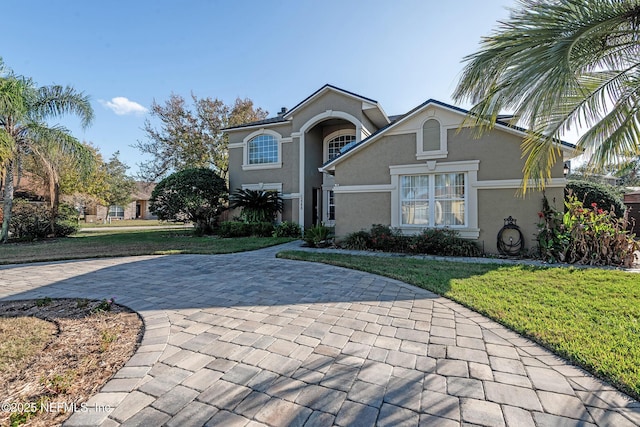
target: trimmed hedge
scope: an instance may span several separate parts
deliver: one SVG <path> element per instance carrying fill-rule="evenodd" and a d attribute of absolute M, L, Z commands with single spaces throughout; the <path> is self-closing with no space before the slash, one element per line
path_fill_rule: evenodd
<path fill-rule="evenodd" d="M 387 252 L 395 252 L 419 254 L 426 254 L 448 256 L 481 256 L 482 252 L 474 242 L 460 237 L 457 231 L 449 229 L 426 229 L 418 235 L 403 235 L 400 230 L 392 229 L 388 226 L 376 224 L 368 231 L 363 230 L 349 234 L 340 242 L 341 246 L 347 249 L 358 250 L 377 250 Z"/>
<path fill-rule="evenodd" d="M 220 224 L 218 230 L 218 236 L 227 238 L 256 236 L 257 237 L 271 237 L 274 232 L 274 227 L 272 223 L 267 222 L 249 223 L 238 221 L 227 221 Z"/>
<path fill-rule="evenodd" d="M 615 187 L 605 184 L 581 180 L 569 180 L 565 189 L 565 200 L 571 194 L 585 206 L 590 207 L 595 202 L 598 207 L 610 212 L 613 208 L 616 216 L 621 217 L 626 208 L 621 197 L 616 191 Z"/>

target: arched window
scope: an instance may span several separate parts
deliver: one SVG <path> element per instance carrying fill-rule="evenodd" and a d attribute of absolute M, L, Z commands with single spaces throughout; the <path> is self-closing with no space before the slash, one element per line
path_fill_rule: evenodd
<path fill-rule="evenodd" d="M 328 158 L 329 161 L 335 159 L 340 154 L 340 150 L 352 142 L 356 140 L 355 134 L 346 134 L 337 136 L 331 139 L 327 142 Z"/>
<path fill-rule="evenodd" d="M 424 123 L 423 128 L 423 145 L 422 149 L 424 152 L 435 151 L 439 151 L 441 148 L 441 135 L 440 124 L 437 120 L 433 119 L 429 119 Z"/>
<path fill-rule="evenodd" d="M 261 134 L 251 139 L 248 144 L 248 164 L 262 164 L 277 163 L 279 158 L 278 153 L 278 143 L 276 138 L 269 134 Z"/>

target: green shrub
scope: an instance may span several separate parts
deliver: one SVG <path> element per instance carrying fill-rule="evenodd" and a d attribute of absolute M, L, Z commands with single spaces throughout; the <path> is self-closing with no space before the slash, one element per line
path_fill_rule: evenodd
<path fill-rule="evenodd" d="M 218 236 L 227 238 L 236 237 L 248 237 L 251 233 L 251 225 L 247 223 L 239 221 L 226 221 L 219 224 L 218 232 Z"/>
<path fill-rule="evenodd" d="M 23 199 L 16 199 L 13 204 L 11 221 L 9 229 L 12 234 L 12 238 L 17 239 L 34 239 L 43 238 L 51 233 L 50 210 L 43 204 L 37 203 L 32 203 Z"/>
<path fill-rule="evenodd" d="M 483 254 L 475 242 L 459 237 L 458 231 L 447 229 L 426 229 L 421 233 L 412 237 L 409 246 L 409 251 L 414 253 L 440 255 L 445 256 L 466 256 L 475 257 L 480 256 Z"/>
<path fill-rule="evenodd" d="M 370 248 L 370 233 L 364 230 L 354 232 L 347 235 L 340 243 L 343 248 L 351 250 L 366 250 Z"/>
<path fill-rule="evenodd" d="M 369 233 L 369 245 L 370 249 L 391 252 L 406 252 L 409 242 L 409 237 L 402 235 L 401 231 L 392 229 L 388 226 L 379 224 L 373 224 Z"/>
<path fill-rule="evenodd" d="M 617 216 L 622 216 L 626 208 L 623 202 L 622 197 L 613 186 L 606 184 L 588 181 L 578 180 L 569 180 L 565 189 L 565 198 L 572 195 L 585 206 L 591 206 L 594 202 L 601 208 L 609 211 L 613 208 Z"/>
<path fill-rule="evenodd" d="M 302 234 L 300 226 L 296 223 L 290 222 L 285 221 L 277 225 L 273 233 L 273 237 L 285 237 L 300 238 Z"/>
<path fill-rule="evenodd" d="M 445 229 L 427 229 L 418 235 L 410 236 L 401 235 L 401 231 L 392 229 L 386 225 L 374 224 L 369 232 L 363 230 L 349 234 L 341 243 L 342 247 L 355 250 L 378 250 L 388 252 L 395 252 L 438 255 L 447 256 L 481 256 L 482 253 L 475 242 L 461 238 L 455 230 Z"/>
<path fill-rule="evenodd" d="M 76 233 L 79 229 L 78 213 L 74 207 L 64 203 L 59 205 L 58 210 L 58 214 L 54 226 L 54 233 L 56 237 L 64 237 Z"/>
<path fill-rule="evenodd" d="M 248 223 L 240 221 L 227 221 L 221 223 L 218 228 L 218 236 L 228 238 L 255 236 L 260 237 L 271 237 L 274 232 L 274 225 L 268 222 L 258 223 Z"/>
<path fill-rule="evenodd" d="M 255 223 L 250 224 L 251 234 L 252 236 L 261 237 L 271 237 L 274 232 L 274 225 L 270 222 L 261 222 Z"/>
<path fill-rule="evenodd" d="M 203 168 L 195 168 L 181 170 L 170 175 L 159 182 L 153 190 L 149 203 L 150 211 L 161 220 L 172 221 L 190 221 L 195 224 L 194 231 L 195 235 L 212 234 L 217 225 L 218 217 L 223 210 L 228 194 L 225 180 L 209 169 Z"/>
<path fill-rule="evenodd" d="M 629 224 L 627 211 L 619 219 L 614 213 L 601 208 L 594 201 L 589 207 L 585 207 L 581 201 L 574 196 L 568 196 L 565 202 L 565 212 L 561 213 L 549 205 L 547 198 L 543 199 L 543 209 L 539 214 L 541 221 L 538 226 L 539 232 L 537 237 L 541 257 L 550 262 L 562 262 L 593 265 L 606 265 L 631 266 L 634 261 L 634 251 L 640 250 L 640 244 L 628 230 Z"/>
<path fill-rule="evenodd" d="M 313 247 L 321 247 L 328 246 L 332 237 L 333 233 L 331 228 L 320 224 L 309 228 L 305 230 L 304 234 L 303 239 L 308 246 Z"/>

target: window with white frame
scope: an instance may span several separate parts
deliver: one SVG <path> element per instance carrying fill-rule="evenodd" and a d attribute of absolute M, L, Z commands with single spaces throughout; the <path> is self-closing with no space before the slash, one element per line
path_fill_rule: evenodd
<path fill-rule="evenodd" d="M 330 222 L 335 220 L 335 198 L 334 191 L 329 190 L 327 193 L 328 193 L 327 214 L 327 218 Z"/>
<path fill-rule="evenodd" d="M 110 218 L 123 219 L 124 219 L 124 208 L 120 206 L 114 205 L 109 206 L 108 215 Z"/>
<path fill-rule="evenodd" d="M 341 150 L 346 146 L 352 142 L 356 140 L 355 134 L 342 134 L 344 135 L 339 135 L 331 139 L 327 142 L 327 148 L 328 156 L 327 160 L 332 160 L 340 155 Z"/>
<path fill-rule="evenodd" d="M 433 119 L 429 119 L 424 123 L 423 128 L 423 152 L 435 151 L 439 151 L 441 148 L 441 131 L 440 124 L 437 120 Z"/>
<path fill-rule="evenodd" d="M 433 227 L 463 227 L 467 225 L 466 208 L 465 173 L 444 173 L 438 174 L 405 175 L 400 177 L 400 193 L 401 225 L 419 225 Z"/>
<path fill-rule="evenodd" d="M 248 164 L 255 165 L 277 163 L 279 158 L 278 149 L 278 142 L 276 138 L 269 134 L 261 134 L 251 139 L 248 143 Z"/>
<path fill-rule="evenodd" d="M 437 118 L 429 118 L 422 123 L 422 127 L 417 130 L 416 139 L 417 144 L 416 149 L 416 156 L 417 160 L 429 160 L 446 158 L 448 153 L 447 148 L 447 130 Z"/>

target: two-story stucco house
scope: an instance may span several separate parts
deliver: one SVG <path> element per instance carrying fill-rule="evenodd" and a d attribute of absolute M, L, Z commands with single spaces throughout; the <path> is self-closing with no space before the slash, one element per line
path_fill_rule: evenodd
<path fill-rule="evenodd" d="M 468 111 L 430 99 L 402 116 L 388 116 L 376 101 L 330 85 L 326 85 L 289 110 L 283 108 L 277 117 L 226 129 L 229 139 L 229 183 L 231 191 L 239 188 L 278 190 L 285 201 L 282 219 L 299 223 L 303 228 L 319 223 L 334 226 L 337 237 L 378 224 L 390 225 L 411 234 L 429 227 L 446 227 L 457 230 L 462 237 L 477 240 L 488 253 L 497 253 L 496 237 L 509 215 L 518 220 L 528 248 L 532 246 L 543 195 L 530 190 L 524 199 L 516 194 L 521 184 L 523 164 L 520 145 L 525 135 L 524 131 L 501 121 L 480 139 L 474 137 L 470 129 L 460 128 Z M 546 195 L 561 206 L 565 182 L 562 158 L 554 167 Z M 574 146 L 564 143 L 560 145 L 566 159 L 573 155 Z"/>

